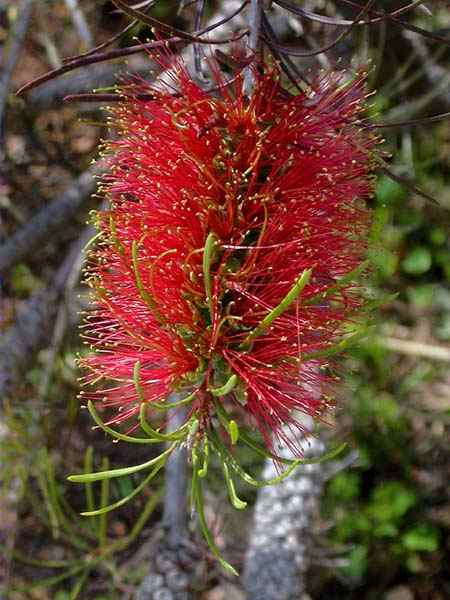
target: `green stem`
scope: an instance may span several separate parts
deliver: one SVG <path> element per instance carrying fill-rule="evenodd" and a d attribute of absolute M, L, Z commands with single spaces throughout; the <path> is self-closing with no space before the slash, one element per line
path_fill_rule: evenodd
<path fill-rule="evenodd" d="M 310 279 L 312 271 L 311 269 L 306 269 L 297 280 L 294 285 L 276 307 L 269 312 L 266 316 L 257 326 L 245 339 L 241 346 L 245 346 L 267 329 L 275 319 L 288 309 L 291 304 L 296 300 Z"/>
<path fill-rule="evenodd" d="M 177 444 L 173 443 L 162 453 L 158 456 L 144 463 L 130 467 L 127 467 L 93 473 L 76 475 L 72 475 L 68 477 L 69 482 L 82 483 L 100 481 L 113 478 L 125 476 L 148 469 L 148 468 L 153 466 L 163 458 L 169 455 L 173 451 Z"/>
<path fill-rule="evenodd" d="M 210 232 L 206 240 L 204 248 L 203 257 L 203 274 L 205 291 L 207 302 L 209 308 L 211 319 L 213 310 L 212 305 L 212 294 L 211 275 L 210 271 L 214 256 L 214 249 L 218 242 L 217 241 L 214 233 Z"/>

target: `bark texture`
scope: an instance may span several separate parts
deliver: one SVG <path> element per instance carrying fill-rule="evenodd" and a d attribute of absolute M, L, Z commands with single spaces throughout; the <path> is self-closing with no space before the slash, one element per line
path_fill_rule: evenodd
<path fill-rule="evenodd" d="M 260 490 L 255 507 L 253 527 L 246 556 L 243 581 L 248 600 L 300 600 L 306 589 L 306 573 L 310 564 L 313 522 L 318 509 L 324 478 L 323 463 L 299 466 L 291 476 L 276 486 L 268 486 Z M 307 436 L 302 442 L 305 458 L 320 456 L 324 450 L 324 444 L 317 437 Z M 275 477 L 279 474 L 273 460 L 267 460 L 263 472 L 263 479 Z M 284 444 L 276 450 L 278 454 L 286 458 L 292 458 L 292 451 Z"/>

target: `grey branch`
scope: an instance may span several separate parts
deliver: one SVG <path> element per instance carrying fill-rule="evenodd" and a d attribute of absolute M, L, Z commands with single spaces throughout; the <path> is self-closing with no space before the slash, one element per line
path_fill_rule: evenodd
<path fill-rule="evenodd" d="M 68 223 L 72 218 L 78 214 L 80 209 L 95 190 L 96 186 L 94 175 L 100 172 L 99 166 L 95 166 L 88 170 L 76 179 L 65 191 L 61 197 L 42 209 L 23 226 L 10 237 L 0 248 L 0 272 L 3 273 L 19 262 L 40 245 L 44 243 L 54 234 Z"/>
<path fill-rule="evenodd" d="M 137 600 L 190 600 L 191 596 L 189 589 L 191 584 L 192 574 L 191 565 L 198 560 L 192 555 L 192 546 L 187 524 L 187 452 L 185 447 L 179 445 L 171 454 L 167 461 L 165 468 L 165 489 L 163 523 L 164 537 L 160 541 L 156 550 L 157 557 L 152 556 L 148 574 L 144 577 L 136 596 Z M 187 412 L 186 407 L 179 407 L 169 411 L 166 432 L 170 433 L 178 429 L 186 422 Z M 177 393 L 172 393 L 168 401 L 174 403 L 183 398 Z"/>
<path fill-rule="evenodd" d="M 187 452 L 185 447 L 179 445 L 171 454 L 166 462 L 165 473 L 165 487 L 164 510 L 163 522 L 168 531 L 167 540 L 169 547 L 175 550 L 178 548 L 187 534 Z M 186 422 L 187 412 L 185 406 L 170 410 L 168 417 L 167 433 L 170 433 L 180 428 Z M 178 394 L 174 393 L 169 397 L 169 402 L 175 402 L 183 398 Z"/>
<path fill-rule="evenodd" d="M 23 374 L 23 370 L 28 364 L 34 354 L 48 343 L 53 327 L 59 304 L 65 293 L 65 288 L 73 273 L 74 265 L 78 260 L 83 247 L 92 235 L 93 231 L 92 227 L 86 227 L 84 231 L 73 245 L 67 257 L 55 274 L 48 287 L 35 293 L 24 305 L 18 313 L 15 323 L 2 333 L 0 345 L 0 399 L 5 400 L 10 396 Z"/>
<path fill-rule="evenodd" d="M 259 491 L 254 514 L 254 526 L 250 539 L 246 557 L 243 581 L 248 600 L 300 600 L 305 592 L 306 585 L 305 581 L 310 562 L 310 552 L 313 541 L 312 534 L 314 518 L 318 509 L 324 478 L 323 463 L 301 466 L 288 478 L 276 486 L 268 486 Z M 305 449 L 305 457 L 318 457 L 324 452 L 324 444 L 316 437 L 308 436 L 300 443 Z M 267 460 L 263 474 L 264 479 L 275 477 L 279 474 L 272 460 Z M 294 457 L 286 444 L 277 449 L 277 453 L 286 458 Z"/>

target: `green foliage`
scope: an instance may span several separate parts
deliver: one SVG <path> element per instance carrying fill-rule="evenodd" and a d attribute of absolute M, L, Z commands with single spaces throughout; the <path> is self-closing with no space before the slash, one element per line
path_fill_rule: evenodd
<path fill-rule="evenodd" d="M 437 362 L 387 351 L 383 344 L 384 335 L 396 337 L 399 324 L 414 337 L 414 328 L 428 319 L 436 344 L 450 339 L 450 294 L 447 289 L 450 278 L 450 240 L 448 234 L 450 219 L 445 211 L 432 210 L 422 202 L 413 202 L 409 192 L 386 177 L 380 177 L 376 188 L 375 211 L 369 257 L 374 275 L 374 295 L 400 291 L 395 307 L 388 303 L 381 309 L 382 313 L 375 335 L 370 336 L 350 351 L 352 371 L 347 376 L 348 402 L 341 420 L 349 426 L 360 456 L 356 469 L 339 473 L 328 483 L 324 501 L 324 511 L 327 521 L 333 523 L 332 536 L 334 542 L 348 549 L 344 554 L 349 564 L 338 571 L 347 588 L 342 598 L 383 597 L 382 591 L 353 596 L 349 588 L 372 589 L 426 574 L 432 564 L 437 571 L 443 546 L 443 532 L 431 515 L 430 505 L 443 498 L 433 496 L 426 486 L 419 485 L 415 478 L 416 469 L 432 470 L 437 477 L 436 465 L 421 456 L 425 448 L 433 446 L 429 431 L 423 427 L 416 432 L 417 423 L 425 419 L 429 427 L 441 431 L 444 412 L 432 412 L 425 406 L 424 397 L 445 371 Z M 430 185 L 430 164 L 417 162 L 418 184 L 424 186 Z M 418 159 L 423 160 L 437 148 L 428 142 L 426 147 L 417 152 Z M 380 581 L 379 573 L 383 573 L 383 585 Z"/>
<path fill-rule="evenodd" d="M 20 263 L 12 269 L 11 278 L 11 286 L 14 293 L 20 297 L 28 296 L 35 291 L 43 287 L 42 281 L 34 275 L 29 267 L 22 263 Z"/>
<path fill-rule="evenodd" d="M 401 542 L 404 548 L 410 551 L 417 552 L 433 552 L 437 550 L 439 546 L 439 534 L 436 528 L 428 524 L 421 525 L 416 525 L 411 527 L 402 535 Z"/>
<path fill-rule="evenodd" d="M 57 574 L 46 577 L 36 578 L 33 582 L 26 585 L 26 590 L 45 588 L 52 588 L 69 580 L 72 586 L 69 593 L 62 589 L 58 590 L 55 597 L 74 599 L 82 597 L 83 589 L 91 576 L 95 577 L 97 572 L 103 572 L 105 576 L 123 577 L 116 562 L 116 556 L 133 542 L 139 534 L 160 500 L 161 493 L 152 493 L 144 503 L 142 511 L 128 534 L 115 539 L 109 535 L 110 528 L 106 511 L 102 511 L 97 518 L 90 520 L 84 519 L 78 515 L 78 511 L 67 500 L 65 487 L 60 483 L 61 478 L 57 477 L 53 460 L 47 449 L 41 449 L 37 454 L 32 476 L 36 477 L 41 497 L 33 497 L 32 501 L 36 507 L 43 500 L 43 510 L 38 510 L 42 525 L 50 530 L 51 536 L 66 548 L 63 560 L 53 561 L 31 557 L 18 551 L 13 551 L 13 557 L 20 562 L 47 570 L 55 570 Z M 100 496 L 100 503 L 104 505 L 108 504 L 111 492 L 109 479 L 102 481 Z M 85 456 L 85 467 L 89 470 L 92 466 L 92 448 L 87 448 Z M 94 496 L 91 488 L 86 488 L 87 509 L 92 509 Z M 106 470 L 109 461 L 105 458 L 102 465 Z M 26 495 L 33 494 L 29 488 Z M 18 592 L 23 588 L 17 587 Z"/>
<path fill-rule="evenodd" d="M 421 246 L 416 246 L 409 251 L 406 257 L 402 261 L 401 265 L 404 272 L 410 275 L 422 275 L 429 271 L 432 265 L 432 255 L 428 248 Z"/>

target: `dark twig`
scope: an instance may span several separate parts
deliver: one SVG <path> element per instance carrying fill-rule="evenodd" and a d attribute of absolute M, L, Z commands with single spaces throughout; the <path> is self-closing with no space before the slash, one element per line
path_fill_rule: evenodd
<path fill-rule="evenodd" d="M 406 29 L 419 34 L 426 38 L 436 42 L 440 42 L 445 44 L 450 45 L 450 39 L 446 38 L 424 29 L 413 25 L 405 21 L 394 16 L 397 13 L 390 13 L 381 11 L 371 8 L 369 14 L 372 13 L 381 18 L 396 24 Z M 351 0 L 337 0 L 345 4 L 353 7 L 357 9 L 361 9 L 361 6 Z"/>
<path fill-rule="evenodd" d="M 173 35 L 186 41 L 199 43 L 208 45 L 229 43 L 230 40 L 216 39 L 204 37 L 204 33 L 212 30 L 219 26 L 219 24 L 215 24 L 201 32 L 195 32 L 194 34 L 190 34 L 147 15 L 143 12 L 134 9 L 121 0 L 113 0 L 114 4 L 120 7 L 127 15 L 140 21 L 164 34 Z M 245 1 L 244 5 L 248 3 Z"/>
<path fill-rule="evenodd" d="M 262 20 L 262 26 L 263 32 L 267 38 L 266 41 L 273 55 L 279 62 L 281 68 L 291 83 L 297 90 L 302 91 L 299 85 L 299 81 L 303 81 L 309 85 L 309 81 L 304 76 L 289 56 L 283 56 L 280 54 L 272 43 L 277 41 L 275 33 L 267 16 L 263 13 Z"/>
<path fill-rule="evenodd" d="M 112 50 L 90 55 L 84 55 L 67 63 L 58 68 L 45 73 L 24 85 L 16 92 L 19 96 L 31 89 L 46 82 L 61 76 L 73 70 L 90 65 L 120 58 L 124 58 L 131 55 L 147 51 L 160 49 L 167 46 L 167 44 L 178 44 L 184 41 L 179 38 L 169 38 L 169 39 L 150 42 L 143 44 L 139 44 L 125 48 Z"/>
<path fill-rule="evenodd" d="M 373 18 L 361 19 L 356 22 L 346 19 L 341 19 L 333 17 L 329 17 L 311 12 L 289 2 L 285 0 L 273 0 L 276 4 L 301 18 L 308 20 L 319 22 L 326 25 L 339 26 L 348 26 L 354 24 L 358 26 L 380 23 L 388 18 L 386 15 L 393 17 L 397 17 L 410 11 L 417 7 L 425 1 L 423 0 L 417 0 L 392 12 L 385 15 Z"/>
<path fill-rule="evenodd" d="M 33 110 L 41 110 L 53 106 L 62 104 L 65 97 L 80 93 L 91 93 L 91 90 L 114 86 L 123 78 L 127 78 L 131 74 L 135 75 L 148 76 L 149 71 L 155 68 L 155 63 L 147 57 L 137 55 L 132 57 L 126 64 L 106 64 L 91 65 L 62 77 L 49 80 L 44 84 L 36 87 L 29 92 L 26 99 L 27 105 Z M 107 96 L 104 102 L 109 102 Z"/>
<path fill-rule="evenodd" d="M 134 28 L 139 22 L 136 20 L 134 20 L 116 34 L 106 40 L 102 43 L 96 46 L 81 54 L 72 56 L 66 58 L 62 60 L 63 64 L 69 63 L 74 61 L 85 57 L 90 56 L 105 49 L 118 40 L 124 35 Z"/>
<path fill-rule="evenodd" d="M 369 123 L 368 128 L 376 129 L 381 128 L 389 128 L 406 127 L 424 125 L 428 123 L 437 122 L 444 120 L 450 119 L 450 112 L 446 112 L 441 114 L 437 115 L 402 121 L 395 122 L 379 123 Z"/>
<path fill-rule="evenodd" d="M 0 247 L 0 272 L 4 272 L 19 262 L 37 247 L 47 241 L 57 230 L 62 228 L 72 218 L 77 215 L 81 207 L 95 190 L 96 186 L 94 175 L 100 173 L 100 168 L 96 166 L 85 172 L 73 183 L 66 189 L 61 198 L 54 201 L 48 206 L 44 208 L 31 219 Z"/>
<path fill-rule="evenodd" d="M 353 30 L 361 20 L 370 10 L 376 0 L 369 0 L 362 8 L 359 4 L 359 11 L 357 15 L 350 25 L 330 43 L 318 49 L 307 51 L 307 52 L 298 50 L 292 47 L 278 44 L 273 41 L 269 42 L 270 46 L 275 48 L 280 54 L 287 55 L 303 58 L 307 58 L 320 55 L 333 49 L 341 42 L 352 33 Z"/>
<path fill-rule="evenodd" d="M 52 70 L 36 78 L 20 88 L 16 93 L 20 96 L 31 89 L 43 84 L 73 70 L 90 65 L 116 59 L 123 58 L 132 55 L 160 49 L 172 44 L 177 45 L 185 43 L 187 41 L 179 36 L 175 36 L 167 39 L 138 44 L 127 48 L 121 48 L 100 53 L 90 54 L 84 54 L 74 58 L 69 62 L 63 64 L 60 68 Z M 198 33 L 199 36 L 207 33 L 224 25 L 230 21 L 242 11 L 249 2 L 245 0 L 236 10 L 206 27 Z M 229 44 L 230 38 L 222 40 L 208 40 L 194 36 L 194 40 L 207 44 Z M 246 32 L 234 36 L 235 41 L 240 39 Z"/>
<path fill-rule="evenodd" d="M 438 204 L 437 200 L 432 196 L 427 193 L 414 184 L 411 180 L 403 176 L 398 175 L 391 170 L 387 165 L 387 163 L 381 162 L 380 165 L 380 171 L 386 175 L 390 179 L 394 181 L 407 189 L 414 194 L 434 204 Z"/>

